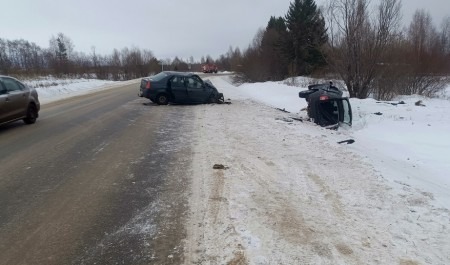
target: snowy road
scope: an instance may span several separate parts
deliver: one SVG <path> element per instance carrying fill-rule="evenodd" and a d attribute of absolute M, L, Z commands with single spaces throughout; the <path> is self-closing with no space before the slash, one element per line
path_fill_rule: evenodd
<path fill-rule="evenodd" d="M 408 180 L 409 176 L 397 175 L 403 181 L 393 181 L 385 173 L 388 167 L 378 168 L 364 153 L 364 146 L 358 141 L 352 146 L 336 144 L 352 136 L 351 131 L 334 131 L 323 129 L 309 122 L 297 122 L 297 109 L 289 109 L 292 113 L 286 113 L 269 106 L 227 82 L 227 77 L 210 75 L 211 80 L 231 103 L 222 105 L 170 106 L 142 105 L 148 100 L 136 98 L 137 84 L 45 105 L 39 122 L 31 127 L 14 124 L 0 129 L 0 264 L 250 264 L 393 264 L 406 265 L 429 264 L 450 264 L 450 210 L 435 200 L 435 194 Z M 294 88 L 283 86 L 287 93 L 274 89 L 267 82 L 272 101 L 286 102 L 292 99 L 294 106 L 302 107 Z M 446 184 L 442 186 L 444 196 L 449 195 Z M 214 164 L 222 164 L 225 169 L 213 169 Z"/>
<path fill-rule="evenodd" d="M 191 124 L 180 122 L 190 117 L 191 110 L 182 106 L 163 108 L 142 105 L 147 101 L 136 97 L 137 83 L 44 105 L 37 123 L 28 127 L 19 122 L 0 127 L 0 264 L 117 264 L 138 264 L 168 261 L 178 263 L 182 259 L 181 240 L 185 237 L 183 217 L 187 206 L 186 189 L 187 175 L 184 170 L 189 162 L 190 147 L 185 145 L 183 131 L 192 131 Z"/>

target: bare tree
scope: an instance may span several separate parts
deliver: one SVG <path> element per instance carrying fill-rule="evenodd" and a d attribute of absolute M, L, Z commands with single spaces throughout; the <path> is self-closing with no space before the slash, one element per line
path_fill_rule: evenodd
<path fill-rule="evenodd" d="M 441 27 L 442 28 L 441 35 L 441 41 L 443 49 L 445 63 L 444 68 L 446 74 L 450 74 L 450 16 L 447 16 L 443 21 Z"/>
<path fill-rule="evenodd" d="M 7 41 L 2 39 L 0 39 L 0 73 L 8 75 L 10 71 L 12 63 L 11 62 L 9 58 L 8 50 L 7 45 Z"/>
<path fill-rule="evenodd" d="M 262 56 L 261 44 L 262 42 L 265 30 L 263 29 L 259 29 L 254 38 L 252 42 L 244 53 L 242 57 L 241 66 L 238 70 L 241 81 L 251 81 L 255 82 L 262 81 L 266 81 L 267 76 L 269 75 L 268 70 L 269 65 L 265 64 L 264 59 Z"/>
<path fill-rule="evenodd" d="M 94 73 L 100 79 L 126 80 L 148 75 L 159 71 L 161 67 L 151 51 L 134 47 L 130 48 L 124 48 L 120 51 L 114 49 L 112 55 L 102 55 L 97 53 L 95 46 L 91 46 L 91 52 L 87 55 L 81 52 L 77 52 L 73 50 L 74 46 L 69 38 L 60 32 L 49 40 L 49 48 L 43 49 L 34 43 L 22 39 L 18 40 L 5 40 L 0 38 L 0 74 L 31 76 L 37 74 L 54 74 L 59 75 L 64 74 L 78 77 L 83 76 L 89 76 Z"/>
<path fill-rule="evenodd" d="M 98 79 L 111 79 L 110 72 L 110 68 L 108 64 L 110 60 L 109 60 L 104 56 L 100 55 L 96 53 L 96 48 L 95 46 L 91 46 L 91 50 L 92 52 L 90 56 L 91 58 L 92 63 L 93 71 Z"/>
<path fill-rule="evenodd" d="M 427 54 L 431 53 L 433 44 L 436 43 L 437 37 L 438 36 L 435 27 L 433 26 L 432 19 L 429 13 L 422 9 L 423 10 L 417 10 L 414 15 L 411 23 L 408 30 L 408 37 L 409 41 L 412 46 L 413 56 L 419 66 L 422 61 L 426 60 Z"/>
<path fill-rule="evenodd" d="M 380 0 L 376 11 L 371 17 L 370 0 L 330 0 L 327 10 L 327 17 L 329 32 L 328 53 L 327 60 L 330 65 L 340 76 L 344 81 L 347 87 L 351 97 L 365 98 L 371 93 L 371 86 L 376 78 L 380 76 L 386 48 L 391 40 L 395 35 L 399 22 L 400 16 L 401 0 Z"/>
<path fill-rule="evenodd" d="M 77 77 L 90 78 L 90 72 L 92 65 L 91 57 L 82 52 L 74 52 L 72 58 L 72 62 L 74 66 L 74 72 L 73 72 Z"/>
<path fill-rule="evenodd" d="M 43 58 L 43 50 L 38 46 L 36 44 L 22 39 L 18 40 L 6 40 L 0 39 L 0 73 L 5 74 L 33 75 L 41 72 L 44 70 L 45 64 Z"/>
<path fill-rule="evenodd" d="M 113 80 L 118 81 L 116 80 L 121 80 L 123 79 L 121 71 L 122 63 L 120 57 L 120 52 L 116 49 L 114 49 L 109 59 L 110 59 L 109 63 L 111 71 L 111 76 Z"/>
<path fill-rule="evenodd" d="M 237 46 L 234 50 L 230 45 L 227 55 L 228 59 L 229 57 L 230 70 L 233 71 L 240 71 L 240 70 L 242 66 L 242 59 L 243 57 L 240 49 Z"/>
<path fill-rule="evenodd" d="M 414 15 L 411 23 L 408 29 L 407 36 L 409 44 L 409 52 L 406 57 L 408 58 L 411 71 L 408 77 L 408 83 L 401 92 L 403 94 L 418 94 L 428 96 L 432 96 L 440 90 L 444 88 L 447 80 L 444 78 L 446 65 L 448 64 L 446 53 L 446 38 L 444 34 L 438 32 L 433 23 L 430 14 L 424 10 L 417 10 Z"/>
<path fill-rule="evenodd" d="M 70 38 L 62 33 L 58 33 L 56 37 L 54 36 L 51 37 L 49 43 L 49 49 L 53 56 L 51 59 L 51 63 L 57 75 L 62 73 L 67 74 L 71 72 L 71 67 L 70 62 L 72 59 L 74 46 Z"/>

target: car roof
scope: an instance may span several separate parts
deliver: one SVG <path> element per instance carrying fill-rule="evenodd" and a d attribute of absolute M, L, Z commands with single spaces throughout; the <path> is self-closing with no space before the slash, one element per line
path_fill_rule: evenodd
<path fill-rule="evenodd" d="M 9 78 L 19 81 L 18 79 L 11 76 L 1 75 L 0 74 L 0 78 Z"/>
<path fill-rule="evenodd" d="M 170 71 L 165 71 L 162 73 L 166 73 L 167 75 L 171 75 L 186 76 L 190 76 L 197 75 L 191 72 L 186 72 Z"/>

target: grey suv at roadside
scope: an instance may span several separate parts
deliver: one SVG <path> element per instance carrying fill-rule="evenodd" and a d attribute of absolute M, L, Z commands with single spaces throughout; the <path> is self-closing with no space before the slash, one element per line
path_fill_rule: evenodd
<path fill-rule="evenodd" d="M 31 88 L 14 78 L 0 75 L 0 125 L 22 119 L 27 124 L 32 124 L 36 122 L 40 108 L 40 103 L 38 99 L 38 95 L 35 89 Z"/>

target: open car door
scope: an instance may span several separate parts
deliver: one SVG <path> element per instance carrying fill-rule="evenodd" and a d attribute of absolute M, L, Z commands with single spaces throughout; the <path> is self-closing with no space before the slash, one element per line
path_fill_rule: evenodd
<path fill-rule="evenodd" d="M 351 107 L 348 98 L 336 98 L 334 99 L 330 99 L 319 101 L 316 106 L 315 115 L 315 122 L 320 125 L 328 127 L 331 126 L 339 126 L 339 124 L 343 123 L 351 126 L 352 122 L 352 116 Z"/>
<path fill-rule="evenodd" d="M 342 107 L 340 109 L 340 117 L 339 121 L 350 126 L 352 125 L 352 112 L 350 103 L 348 98 L 343 98 L 340 103 Z"/>

